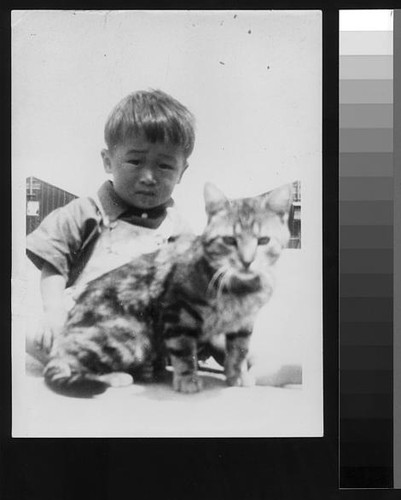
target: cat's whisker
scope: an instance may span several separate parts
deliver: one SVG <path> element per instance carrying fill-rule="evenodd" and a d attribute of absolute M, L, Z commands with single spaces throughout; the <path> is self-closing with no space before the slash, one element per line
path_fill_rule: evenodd
<path fill-rule="evenodd" d="M 213 275 L 208 285 L 206 293 L 209 295 L 212 291 L 216 283 L 219 279 L 221 277 L 226 273 L 228 269 L 228 265 L 223 265 L 225 266 L 220 267 Z"/>
<path fill-rule="evenodd" d="M 224 284 L 228 293 L 231 295 L 234 295 L 232 294 L 231 285 L 231 278 L 234 273 L 231 269 L 230 272 L 226 274 L 225 278 L 225 282 Z"/>
<path fill-rule="evenodd" d="M 223 274 L 221 280 L 220 280 L 217 292 L 217 298 L 219 301 L 221 297 L 224 289 L 225 288 L 230 292 L 229 288 L 229 284 L 232 273 L 231 269 L 226 269 Z"/>
<path fill-rule="evenodd" d="M 224 287 L 224 277 L 223 277 L 219 284 L 217 291 L 217 298 L 218 302 L 220 300 L 223 293 Z"/>

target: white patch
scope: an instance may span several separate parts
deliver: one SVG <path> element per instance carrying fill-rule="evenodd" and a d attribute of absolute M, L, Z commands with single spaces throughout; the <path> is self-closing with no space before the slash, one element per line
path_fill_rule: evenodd
<path fill-rule="evenodd" d="M 130 374 L 123 372 L 113 372 L 111 373 L 102 375 L 98 377 L 99 380 L 106 383 L 112 387 L 116 388 L 117 387 L 125 387 L 133 384 L 133 378 Z"/>

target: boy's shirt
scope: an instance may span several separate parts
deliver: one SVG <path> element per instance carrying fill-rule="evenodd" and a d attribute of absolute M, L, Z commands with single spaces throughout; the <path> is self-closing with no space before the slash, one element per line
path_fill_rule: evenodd
<path fill-rule="evenodd" d="M 45 218 L 37 229 L 27 236 L 27 255 L 39 270 L 46 261 L 57 269 L 66 279 L 68 288 L 77 282 L 81 282 L 84 274 L 86 282 L 128 261 L 135 256 L 154 250 L 171 237 L 191 232 L 188 226 L 175 209 L 171 200 L 164 206 L 148 210 L 133 209 L 117 196 L 111 182 L 107 181 L 103 184 L 94 198 L 85 197 L 74 200 L 65 206 L 54 210 Z"/>

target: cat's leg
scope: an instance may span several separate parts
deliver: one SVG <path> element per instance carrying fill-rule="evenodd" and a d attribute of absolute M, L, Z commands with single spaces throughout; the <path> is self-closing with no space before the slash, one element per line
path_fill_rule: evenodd
<path fill-rule="evenodd" d="M 192 305 L 185 301 L 176 299 L 179 294 L 175 294 L 175 301 L 165 308 L 162 316 L 163 332 L 162 336 L 173 367 L 173 386 L 175 391 L 186 393 L 194 393 L 201 390 L 202 384 L 197 372 L 198 368 L 198 361 L 197 357 L 198 345 L 198 340 L 201 336 L 202 317 Z"/>
<path fill-rule="evenodd" d="M 100 326 L 103 332 L 101 347 L 98 351 L 98 358 L 102 365 L 97 367 L 104 373 L 99 374 L 99 379 L 107 383 L 112 387 L 124 387 L 130 385 L 138 379 L 142 381 L 149 381 L 153 378 L 151 333 L 146 322 L 142 322 L 133 317 L 120 315 L 107 321 L 103 321 Z"/>
<path fill-rule="evenodd" d="M 201 379 L 198 377 L 197 370 L 197 343 L 195 338 L 183 334 L 166 339 L 166 346 L 171 358 L 173 369 L 173 387 L 175 391 L 186 393 L 192 393 L 199 392 L 202 387 Z"/>
<path fill-rule="evenodd" d="M 231 386 L 249 386 L 254 385 L 253 377 L 249 374 L 248 369 L 247 357 L 248 355 L 251 332 L 246 330 L 241 330 L 239 331 L 226 334 L 226 343 L 225 372 L 227 384 Z"/>
<path fill-rule="evenodd" d="M 129 372 L 133 377 L 135 381 L 138 381 L 146 383 L 164 380 L 166 374 L 167 360 L 168 356 L 166 350 L 162 335 L 159 331 L 144 324 L 142 331 L 143 356 L 135 355 L 136 361 L 130 368 Z M 134 343 L 138 346 L 139 343 L 137 339 Z"/>
<path fill-rule="evenodd" d="M 154 377 L 154 371 L 153 362 L 150 358 L 144 361 L 144 362 L 141 366 L 134 371 L 135 378 L 139 379 L 141 381 L 145 382 L 149 382 L 153 381 Z"/>
<path fill-rule="evenodd" d="M 166 363 L 163 358 L 159 359 L 158 357 L 149 357 L 138 367 L 131 371 L 134 379 L 145 383 L 157 381 L 162 380 L 165 374 Z"/>
<path fill-rule="evenodd" d="M 104 322 L 94 326 L 71 326 L 65 329 L 61 335 L 55 339 L 50 355 L 50 359 L 45 368 L 44 375 L 46 384 L 56 392 L 75 397 L 89 397 L 103 392 L 109 387 L 120 387 L 130 385 L 133 381 L 132 376 L 127 373 L 127 369 L 138 356 L 138 351 L 142 353 L 139 342 L 135 344 L 131 343 L 132 335 L 129 329 L 132 325 L 122 319 L 118 322 L 114 321 L 111 326 Z"/>

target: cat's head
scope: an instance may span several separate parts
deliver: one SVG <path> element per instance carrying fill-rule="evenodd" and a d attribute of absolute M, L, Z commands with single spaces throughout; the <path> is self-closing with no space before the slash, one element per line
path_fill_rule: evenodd
<path fill-rule="evenodd" d="M 227 288 L 235 282 L 251 283 L 264 275 L 276 261 L 288 243 L 290 236 L 288 225 L 288 217 L 292 202 L 292 185 L 288 184 L 262 195 L 248 198 L 229 200 L 214 184 L 206 183 L 204 190 L 205 205 L 208 218 L 208 222 L 202 236 L 202 240 L 206 259 L 216 272 L 221 271 L 222 275 L 226 276 Z"/>

